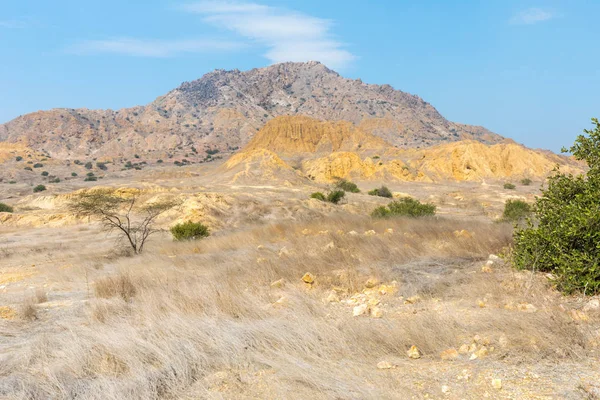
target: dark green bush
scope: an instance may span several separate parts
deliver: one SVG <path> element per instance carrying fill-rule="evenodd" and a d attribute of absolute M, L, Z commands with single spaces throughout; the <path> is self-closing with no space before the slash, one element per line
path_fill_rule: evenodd
<path fill-rule="evenodd" d="M 357 185 L 352 182 L 345 179 L 341 179 L 336 182 L 336 183 L 335 187 L 344 191 L 354 193 L 358 193 L 361 191 L 360 190 L 357 186 Z"/>
<path fill-rule="evenodd" d="M 50 174 L 46 171 L 44 171 L 40 174 L 43 176 L 47 176 Z"/>
<path fill-rule="evenodd" d="M 330 192 L 329 192 L 326 198 L 326 201 L 334 204 L 338 204 L 345 196 L 345 191 L 343 190 L 335 190 Z"/>
<path fill-rule="evenodd" d="M 33 168 L 39 168 L 43 167 L 43 164 L 41 163 L 37 163 L 33 165 Z"/>
<path fill-rule="evenodd" d="M 71 174 L 72 177 L 76 177 L 79 175 L 77 173 L 73 172 Z"/>
<path fill-rule="evenodd" d="M 505 183 L 503 187 L 505 188 L 503 189 L 507 189 L 512 190 L 516 188 L 517 187 L 513 184 L 511 183 Z"/>
<path fill-rule="evenodd" d="M 381 186 L 380 188 L 376 188 L 368 192 L 369 195 L 383 197 L 390 198 L 394 197 L 391 191 L 385 186 Z"/>
<path fill-rule="evenodd" d="M 17 182 L 13 180 L 8 182 L 10 183 L 8 184 L 16 184 Z"/>
<path fill-rule="evenodd" d="M 555 282 L 558 288 L 566 293 L 582 292 L 588 294 L 600 294 L 600 204 L 598 200 L 600 196 L 600 124 L 597 119 L 593 119 L 595 129 L 583 131 L 588 135 L 580 135 L 569 150 L 576 159 L 585 161 L 589 168 L 587 174 L 575 176 L 561 173 L 558 169 L 548 180 L 548 186 L 537 199 L 533 207 L 533 215 L 528 221 L 527 226 L 514 231 L 514 248 L 512 256 L 515 267 L 519 268 L 552 273 L 556 278 Z"/>
<path fill-rule="evenodd" d="M 11 213 L 13 212 L 13 208 L 10 206 L 4 203 L 0 202 L 0 212 L 4 212 Z"/>
<path fill-rule="evenodd" d="M 505 203 L 505 207 L 503 213 L 502 220 L 509 222 L 517 222 L 522 221 L 528 217 L 531 213 L 531 205 L 524 201 L 520 200 L 509 200 Z"/>
<path fill-rule="evenodd" d="M 86 181 L 97 181 L 97 177 L 93 176 L 88 176 L 83 180 Z"/>
<path fill-rule="evenodd" d="M 436 207 L 434 204 L 426 203 L 424 204 L 417 200 L 406 197 L 389 203 L 387 207 L 378 207 L 372 212 L 371 216 L 375 218 L 384 218 L 400 216 L 415 217 L 430 216 L 435 215 Z"/>
<path fill-rule="evenodd" d="M 97 162 L 96 164 L 97 168 L 103 171 L 106 171 L 107 169 L 106 163 L 102 162 Z"/>
<path fill-rule="evenodd" d="M 92 162 L 86 162 L 84 166 L 87 169 L 92 169 L 93 167 L 93 166 Z"/>
<path fill-rule="evenodd" d="M 159 164 L 164 162 L 162 161 L 164 160 L 160 159 L 156 161 L 158 162 L 156 163 L 160 163 Z"/>
<path fill-rule="evenodd" d="M 316 199 L 322 201 L 326 201 L 326 198 L 324 194 L 320 192 L 315 192 L 310 195 L 311 198 Z"/>
<path fill-rule="evenodd" d="M 31 171 L 32 171 L 32 168 L 30 167 L 25 167 L 24 170 Z"/>
<path fill-rule="evenodd" d="M 189 221 L 178 224 L 170 228 L 170 231 L 173 236 L 175 240 L 181 241 L 186 240 L 194 240 L 203 238 L 209 236 L 209 232 L 208 227 L 201 223 L 197 223 Z"/>
<path fill-rule="evenodd" d="M 43 185 L 37 185 L 37 186 L 33 188 L 33 192 L 35 193 L 39 192 L 47 190 L 45 189 L 47 188 Z"/>
<path fill-rule="evenodd" d="M 57 178 L 54 178 L 50 180 L 49 179 L 49 183 L 60 183 L 61 179 L 60 181 L 60 178 L 56 177 Z"/>
<path fill-rule="evenodd" d="M 92 176 L 96 175 L 92 172 L 88 172 L 86 175 L 86 176 L 90 177 L 94 177 Z"/>
<path fill-rule="evenodd" d="M 18 156 L 14 159 L 18 162 L 23 160 L 23 157 L 21 156 Z"/>
<path fill-rule="evenodd" d="M 521 180 L 521 184 L 524 186 L 528 186 L 531 185 L 532 181 L 532 180 L 528 178 L 525 178 Z"/>

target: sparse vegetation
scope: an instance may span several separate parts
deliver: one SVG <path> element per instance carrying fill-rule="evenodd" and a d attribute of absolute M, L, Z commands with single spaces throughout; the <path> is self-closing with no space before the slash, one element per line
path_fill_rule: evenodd
<path fill-rule="evenodd" d="M 310 197 L 314 199 L 316 199 L 322 201 L 326 201 L 326 199 L 325 195 L 321 192 L 313 192 Z"/>
<path fill-rule="evenodd" d="M 339 203 L 345 196 L 345 191 L 343 190 L 333 190 L 328 193 L 326 197 L 326 201 L 335 204 L 339 204 Z"/>
<path fill-rule="evenodd" d="M 86 162 L 84 166 L 86 169 L 90 170 L 94 167 L 93 166 L 92 162 Z"/>
<path fill-rule="evenodd" d="M 35 163 L 33 166 L 33 168 L 42 168 L 44 165 L 41 163 Z"/>
<path fill-rule="evenodd" d="M 72 172 L 71 175 L 72 177 L 76 177 L 79 175 L 75 172 Z"/>
<path fill-rule="evenodd" d="M 41 174 L 41 176 L 48 176 L 49 174 L 49 172 L 47 171 L 43 171 Z"/>
<path fill-rule="evenodd" d="M 195 240 L 204 238 L 209 236 L 209 231 L 208 227 L 200 223 L 190 221 L 186 221 L 188 222 L 177 224 L 170 228 L 170 231 L 173 236 L 175 240 L 179 241 L 190 240 Z"/>
<path fill-rule="evenodd" d="M 18 156 L 14 159 L 18 162 L 19 162 L 23 160 L 23 157 L 22 156 Z"/>
<path fill-rule="evenodd" d="M 377 207 L 370 215 L 374 218 L 380 218 L 399 217 L 403 216 L 408 217 L 418 217 L 431 216 L 435 215 L 436 207 L 434 204 L 427 203 L 423 204 L 418 200 L 406 197 L 390 203 L 386 206 Z"/>
<path fill-rule="evenodd" d="M 108 189 L 82 193 L 69 205 L 71 210 L 75 215 L 98 219 L 102 224 L 107 232 L 116 231 L 129 245 L 136 254 L 141 254 L 148 237 L 161 231 L 155 227 L 155 221 L 162 213 L 175 206 L 175 202 L 169 201 L 156 202 L 143 206 L 137 206 L 138 195 L 134 194 L 126 197 L 121 196 Z"/>
<path fill-rule="evenodd" d="M 108 169 L 105 162 L 97 162 L 96 165 L 97 168 L 103 171 L 106 171 Z"/>
<path fill-rule="evenodd" d="M 536 199 L 533 209 L 533 217 L 529 219 L 527 227 L 515 230 L 513 260 L 516 268 L 547 272 L 554 274 L 557 287 L 566 293 L 581 292 L 587 294 L 600 294 L 600 228 L 600 213 L 598 207 L 600 195 L 600 124 L 597 119 L 593 119 L 594 129 L 584 131 L 586 135 L 580 135 L 569 150 L 575 158 L 586 162 L 589 168 L 587 174 L 575 176 L 558 171 L 548 179 L 548 187 L 542 190 L 542 195 Z"/>
<path fill-rule="evenodd" d="M 531 205 L 524 201 L 520 200 L 515 200 L 509 199 L 505 204 L 504 210 L 503 212 L 502 221 L 511 222 L 517 222 L 525 220 L 531 213 Z"/>
<path fill-rule="evenodd" d="M 340 179 L 336 182 L 335 187 L 342 190 L 346 192 L 357 193 L 361 192 L 360 191 L 356 184 L 352 182 L 345 179 Z"/>
<path fill-rule="evenodd" d="M 504 189 L 512 190 L 516 188 L 516 186 L 514 184 L 510 183 L 506 183 L 503 185 Z"/>
<path fill-rule="evenodd" d="M 85 176 L 87 177 L 83 180 L 86 182 L 93 182 L 97 181 L 97 177 L 92 175 L 93 176 Z"/>
<path fill-rule="evenodd" d="M 376 188 L 368 192 L 369 195 L 383 197 L 388 198 L 392 198 L 393 196 L 392 192 L 385 186 L 381 186 L 380 188 Z"/>
<path fill-rule="evenodd" d="M 60 181 L 60 178 L 56 177 L 51 179 L 50 178 L 49 183 L 60 183 L 61 179 Z"/>
<path fill-rule="evenodd" d="M 13 213 L 14 210 L 13 207 L 10 206 L 4 203 L 0 202 L 0 212 Z"/>
<path fill-rule="evenodd" d="M 524 186 L 530 186 L 532 184 L 532 180 L 528 178 L 525 178 L 521 180 L 521 184 Z"/>
<path fill-rule="evenodd" d="M 33 188 L 33 192 L 36 193 L 43 191 L 47 190 L 45 189 L 47 188 L 43 185 L 42 184 L 38 185 Z"/>

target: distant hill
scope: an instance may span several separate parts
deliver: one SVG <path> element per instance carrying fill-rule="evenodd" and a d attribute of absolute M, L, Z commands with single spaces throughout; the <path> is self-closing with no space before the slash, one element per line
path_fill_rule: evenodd
<path fill-rule="evenodd" d="M 502 142 L 504 138 L 484 128 L 454 123 L 447 120 L 432 106 L 417 96 L 393 89 L 390 85 L 373 85 L 345 78 L 317 62 L 302 63 L 284 63 L 244 72 L 218 70 L 207 74 L 198 80 L 185 83 L 147 105 L 119 110 L 55 109 L 27 114 L 0 126 L 0 141 L 19 143 L 57 158 L 122 156 L 163 151 L 185 153 L 194 148 L 198 150 L 217 149 L 221 151 L 233 151 L 247 144 L 257 131 L 274 117 L 303 115 L 326 121 L 344 121 L 353 124 L 399 148 L 425 147 L 443 143 L 468 139 L 490 144 Z"/>

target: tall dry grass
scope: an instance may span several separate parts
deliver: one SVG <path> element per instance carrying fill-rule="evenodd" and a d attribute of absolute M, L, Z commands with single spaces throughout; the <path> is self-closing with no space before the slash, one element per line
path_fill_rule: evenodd
<path fill-rule="evenodd" d="M 29 342 L 0 354 L 0 396 L 28 399 L 62 398 L 97 399 L 220 398 L 369 399 L 422 398 L 438 394 L 441 384 L 469 365 L 469 360 L 457 361 L 457 367 L 438 366 L 440 351 L 472 342 L 476 334 L 497 350 L 475 364 L 480 371 L 490 368 L 506 372 L 525 362 L 574 362 L 586 356 L 590 346 L 585 328 L 560 309 L 563 300 L 539 279 L 519 276 L 498 264 L 490 275 L 480 269 L 490 253 L 497 253 L 510 243 L 511 229 L 508 225 L 438 219 L 374 221 L 345 215 L 304 223 L 277 223 L 214 236 L 199 242 L 175 243 L 155 241 L 141 257 L 115 259 L 102 268 L 90 268 L 91 296 L 67 311 L 41 313 L 38 319 L 24 324 L 22 336 Z M 344 301 L 363 291 L 367 278 L 375 278 L 384 283 L 397 282 L 398 293 L 381 296 L 384 318 L 352 317 L 352 305 L 323 302 L 334 287 Z M 455 395 L 477 399 L 487 388 L 455 388 Z M 534 303 L 540 312 L 527 313 L 505 307 L 507 304 Z M 423 352 L 423 360 L 407 360 L 405 351 L 414 344 Z M 386 359 L 400 366 L 392 371 L 377 370 L 376 363 Z M 309 286 L 300 280 L 306 271 L 315 275 L 315 283 Z M 283 283 L 272 288 L 271 283 L 280 279 Z M 419 299 L 405 304 L 405 300 L 415 296 Z M 469 234 L 454 234 L 463 229 Z"/>

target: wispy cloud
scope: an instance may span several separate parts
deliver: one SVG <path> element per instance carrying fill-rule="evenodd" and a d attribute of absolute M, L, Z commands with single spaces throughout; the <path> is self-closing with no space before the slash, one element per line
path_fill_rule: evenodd
<path fill-rule="evenodd" d="M 285 9 L 267 6 L 255 3 L 220 1 L 202 1 L 197 3 L 187 4 L 180 7 L 183 11 L 200 14 L 205 22 L 230 30 L 252 41 L 268 48 L 265 57 L 274 62 L 318 60 L 334 68 L 345 66 L 356 57 L 344 48 L 344 44 L 334 38 L 331 29 L 333 25 L 332 21 Z"/>
<path fill-rule="evenodd" d="M 534 24 L 552 19 L 556 17 L 556 14 L 550 11 L 537 8 L 528 8 L 530 9 L 523 10 L 513 15 L 509 21 L 512 24 L 525 25 L 529 25 Z"/>
<path fill-rule="evenodd" d="M 0 28 L 13 29 L 21 29 L 26 28 L 32 25 L 33 21 L 31 18 L 14 18 L 16 19 L 0 20 Z"/>
<path fill-rule="evenodd" d="M 117 39 L 99 40 L 90 40 L 79 42 L 67 49 L 68 52 L 76 54 L 92 54 L 111 53 L 131 56 L 164 58 L 171 57 L 185 53 L 192 53 L 218 51 L 227 51 L 242 48 L 243 44 L 236 42 L 211 39 L 187 40 L 147 40 L 131 38 L 115 38 Z"/>

